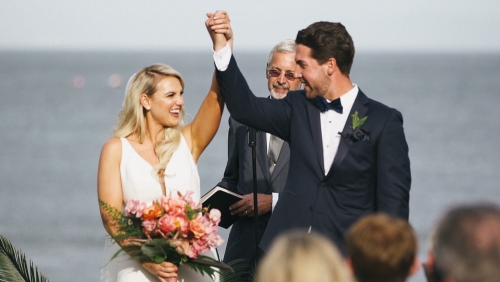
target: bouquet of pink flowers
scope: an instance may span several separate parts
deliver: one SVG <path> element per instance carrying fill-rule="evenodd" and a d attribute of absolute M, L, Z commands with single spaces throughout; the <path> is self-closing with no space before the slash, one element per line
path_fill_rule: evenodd
<path fill-rule="evenodd" d="M 192 191 L 187 191 L 185 195 L 178 193 L 178 195 L 167 197 L 163 196 L 154 201 L 149 206 L 145 203 L 137 200 L 129 200 L 126 204 L 125 213 L 113 216 L 120 226 L 120 233 L 113 238 L 117 241 L 123 243 L 122 249 L 113 256 L 114 259 L 123 250 L 130 254 L 136 260 L 147 260 L 159 263 L 166 261 L 180 265 L 187 264 L 194 270 L 202 273 L 206 273 L 212 277 L 215 271 L 211 266 L 224 268 L 228 266 L 201 254 L 221 245 L 224 240 L 217 234 L 218 224 L 221 218 L 220 210 L 203 208 L 200 203 L 195 203 L 191 197 Z M 111 208 L 100 201 L 101 206 L 105 209 Z"/>

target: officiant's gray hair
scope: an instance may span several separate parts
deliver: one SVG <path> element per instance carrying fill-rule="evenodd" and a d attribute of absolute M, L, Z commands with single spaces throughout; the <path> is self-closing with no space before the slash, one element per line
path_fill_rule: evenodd
<path fill-rule="evenodd" d="M 150 97 L 156 92 L 158 83 L 165 77 L 176 77 L 180 82 L 182 89 L 184 89 L 184 80 L 181 74 L 170 66 L 163 64 L 155 64 L 143 68 L 132 76 L 128 82 L 122 107 L 122 109 L 119 114 L 119 122 L 114 134 L 118 138 L 126 137 L 132 134 L 137 134 L 140 144 L 144 141 L 146 134 L 145 116 L 147 111 L 140 102 L 140 96 L 143 93 Z M 172 128 L 168 127 L 164 128 L 165 132 L 164 137 L 158 141 L 155 147 L 156 154 L 159 158 L 159 162 L 154 168 L 154 174 L 161 176 L 169 161 L 173 153 L 178 147 L 181 137 L 181 129 L 184 124 L 184 108 L 181 108 L 179 120 L 181 121 L 178 126 Z M 163 182 L 163 177 L 158 178 Z"/>
<path fill-rule="evenodd" d="M 282 41 L 273 47 L 269 54 L 267 65 L 268 66 L 270 65 L 273 59 L 274 54 L 277 53 L 295 53 L 296 51 L 296 45 L 295 40 L 291 39 L 287 39 Z"/>

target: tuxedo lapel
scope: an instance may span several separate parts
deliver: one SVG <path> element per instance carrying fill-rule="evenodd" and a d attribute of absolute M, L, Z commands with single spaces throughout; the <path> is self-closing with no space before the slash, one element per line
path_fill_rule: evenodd
<path fill-rule="evenodd" d="M 270 182 L 270 176 L 268 167 L 267 154 L 267 146 L 266 133 L 262 131 L 257 131 L 257 141 L 256 141 L 258 145 L 256 147 L 256 156 L 259 163 L 260 168 L 262 171 L 265 178 L 268 183 Z M 257 165 L 257 169 L 259 169 L 258 167 Z"/>
<path fill-rule="evenodd" d="M 366 116 L 368 109 L 368 99 L 366 95 L 360 90 L 359 90 L 358 94 L 354 102 L 345 125 L 344 126 L 342 133 L 350 133 L 352 130 L 351 126 L 352 122 L 352 114 L 357 111 L 360 118 Z M 338 149 L 331 168 L 327 176 L 328 177 L 332 175 L 340 165 L 347 154 L 348 151 L 353 142 L 351 138 L 347 138 L 343 136 L 341 136 Z M 333 134 L 338 134 L 337 132 Z"/>
<path fill-rule="evenodd" d="M 317 107 L 311 101 L 310 103 L 306 103 L 307 107 L 309 122 L 312 136 L 314 142 L 314 146 L 316 150 L 317 156 L 323 175 L 325 171 L 324 167 L 323 154 L 322 137 L 321 128 L 320 113 Z"/>

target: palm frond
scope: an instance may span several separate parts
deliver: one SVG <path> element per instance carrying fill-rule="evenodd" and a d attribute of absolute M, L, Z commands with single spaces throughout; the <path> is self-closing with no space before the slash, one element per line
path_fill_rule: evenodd
<path fill-rule="evenodd" d="M 252 273 L 252 269 L 251 265 L 247 263 L 244 259 L 235 259 L 227 264 L 232 268 L 229 270 L 220 270 L 220 282 L 249 282 L 254 281 L 254 274 Z"/>
<path fill-rule="evenodd" d="M 15 281 L 38 282 L 47 282 L 49 281 L 38 269 L 33 263 L 32 261 L 27 261 L 24 253 L 20 250 L 16 250 L 8 239 L 1 235 L 0 236 L 0 282 Z"/>

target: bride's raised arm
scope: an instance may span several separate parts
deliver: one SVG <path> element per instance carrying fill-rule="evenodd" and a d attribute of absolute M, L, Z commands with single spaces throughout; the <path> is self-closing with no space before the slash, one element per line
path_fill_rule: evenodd
<path fill-rule="evenodd" d="M 182 132 L 191 150 L 195 162 L 197 162 L 199 157 L 208 145 L 215 135 L 219 127 L 224 107 L 224 101 L 219 89 L 214 72 L 212 79 L 212 84 L 210 89 L 192 123 L 185 126 L 182 130 Z"/>
<path fill-rule="evenodd" d="M 187 141 L 194 159 L 196 163 L 203 152 L 215 135 L 219 127 L 224 107 L 224 100 L 220 92 L 214 72 L 212 78 L 212 83 L 210 89 L 193 121 L 182 129 L 182 133 Z M 207 14 L 206 26 L 214 43 L 214 50 L 218 50 L 225 46 L 227 41 L 232 45 L 232 30 L 229 24 L 229 18 L 224 11 L 219 11 L 214 14 Z"/>

